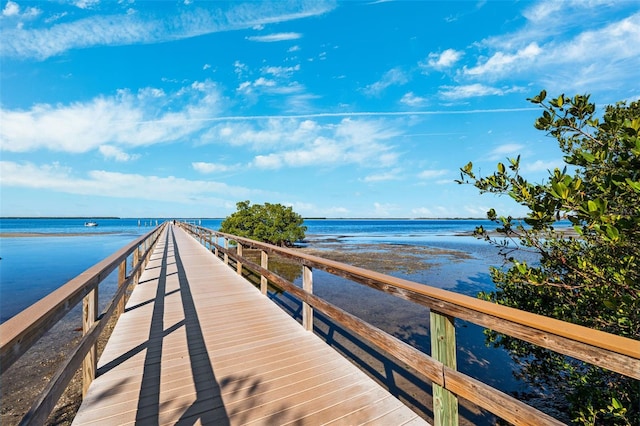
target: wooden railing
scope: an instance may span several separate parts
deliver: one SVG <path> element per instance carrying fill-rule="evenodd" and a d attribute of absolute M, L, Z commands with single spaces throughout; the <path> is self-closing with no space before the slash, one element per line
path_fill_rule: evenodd
<path fill-rule="evenodd" d="M 317 309 L 332 320 L 400 360 L 433 382 L 433 408 L 435 425 L 458 425 L 458 397 L 463 398 L 515 425 L 551 425 L 563 423 L 542 412 L 476 379 L 456 371 L 456 348 L 454 318 L 458 318 L 615 372 L 640 380 L 640 341 L 622 337 L 492 303 L 467 296 L 310 255 L 295 250 L 271 245 L 181 222 L 181 226 L 228 264 L 230 259 L 234 261 L 237 272 L 241 275 L 244 266 L 261 277 L 261 293 L 266 294 L 268 281 L 299 298 L 303 304 L 303 326 L 308 330 L 313 330 L 313 310 Z M 324 271 L 425 306 L 430 309 L 431 351 L 430 356 L 314 295 L 312 291 L 312 268 Z M 303 269 L 303 283 L 301 288 L 268 270 L 268 255 L 278 255 L 300 264 Z M 261 251 L 261 265 L 257 264 L 242 256 L 244 247 Z M 236 243 L 236 250 L 229 250 L 230 240 Z"/>
<path fill-rule="evenodd" d="M 77 370 L 82 366 L 83 397 L 95 376 L 97 360 L 97 341 L 110 318 L 123 312 L 125 295 L 130 284 L 136 284 L 147 262 L 160 233 L 166 224 L 162 224 L 150 232 L 132 242 L 71 280 L 58 289 L 0 325 L 0 374 L 2 374 L 45 334 L 51 328 L 82 300 L 83 304 L 83 336 L 64 363 L 59 368 L 40 395 L 23 418 L 21 424 L 43 425 Z M 98 286 L 118 267 L 118 289 L 102 314 L 98 316 Z M 132 257 L 132 268 L 127 271 L 127 258 Z"/>

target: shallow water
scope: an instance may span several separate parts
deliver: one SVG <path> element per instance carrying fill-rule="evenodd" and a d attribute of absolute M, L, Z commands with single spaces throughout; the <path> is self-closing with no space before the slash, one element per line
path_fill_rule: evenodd
<path fill-rule="evenodd" d="M 0 238 L 0 311 L 0 323 L 5 321 L 37 301 L 93 265 L 105 258 L 136 238 L 135 235 L 95 235 L 91 236 Z M 110 277 L 100 288 L 104 297 L 111 287 L 115 288 L 115 280 Z"/>
<path fill-rule="evenodd" d="M 4 321 L 136 238 L 150 230 L 145 224 L 155 225 L 155 220 L 142 221 L 139 227 L 137 219 L 119 219 L 99 220 L 98 228 L 85 228 L 83 219 L 11 221 L 4 219 L 0 221 L 1 233 L 14 232 L 46 233 L 56 236 L 38 237 L 0 237 L 0 321 Z M 399 253 L 417 247 L 429 247 L 454 251 L 462 255 L 435 255 L 417 259 L 426 267 L 413 265 L 410 272 L 394 271 L 389 274 L 402 278 L 472 296 L 480 292 L 494 289 L 489 274 L 489 266 L 502 264 L 495 247 L 467 235 L 478 225 L 487 226 L 487 221 L 333 220 L 311 220 L 304 223 L 308 226 L 308 245 L 318 245 L 325 249 L 350 247 L 355 249 L 366 244 L 368 250 L 376 246 Z M 314 293 L 399 338 L 425 352 L 430 353 L 429 314 L 425 307 L 418 305 L 320 271 L 314 271 Z M 515 380 L 512 373 L 516 367 L 504 351 L 485 347 L 482 328 L 456 319 L 458 350 L 458 370 L 506 392 L 523 390 L 523 385 Z M 101 309 L 116 289 L 116 271 L 104 283 L 100 291 Z M 213 229 L 219 229 L 221 219 L 203 219 L 191 221 Z M 67 316 L 72 322 L 80 325 L 78 312 Z"/>

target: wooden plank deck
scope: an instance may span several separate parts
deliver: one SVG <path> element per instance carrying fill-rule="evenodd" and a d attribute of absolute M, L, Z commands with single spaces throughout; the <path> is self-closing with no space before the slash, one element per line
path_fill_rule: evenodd
<path fill-rule="evenodd" d="M 74 425 L 101 424 L 202 424 L 206 425 L 275 424 L 375 424 L 384 425 L 425 424 L 427 423 L 311 332 L 306 331 L 294 320 L 182 230 L 169 225 L 165 230 L 98 363 L 98 376 L 91 386 L 74 421 Z"/>

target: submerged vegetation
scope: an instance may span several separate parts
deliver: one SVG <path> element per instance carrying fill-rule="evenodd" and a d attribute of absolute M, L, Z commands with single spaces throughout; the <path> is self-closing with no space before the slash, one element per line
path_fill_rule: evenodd
<path fill-rule="evenodd" d="M 596 115 L 596 108 L 587 94 L 569 98 L 562 95 L 547 101 L 544 90 L 529 101 L 542 107 L 542 115 L 535 123 L 535 127 L 556 139 L 564 155 L 565 168 L 552 171 L 547 183 L 530 183 L 520 173 L 520 157 L 509 159 L 507 165 L 499 162 L 496 173 L 485 177 L 475 176 L 472 162 L 461 168 L 461 183 L 474 184 L 480 191 L 509 196 L 529 210 L 523 224 L 510 217 L 501 216 L 492 208 L 487 218 L 498 223 L 498 237 L 491 236 L 482 228 L 476 229 L 476 234 L 501 247 L 506 267 L 490 269 L 497 291 L 478 295 L 483 299 L 634 339 L 640 337 L 640 105 L 638 101 L 607 106 L 601 118 Z M 565 396 L 571 420 L 577 424 L 640 425 L 640 383 L 636 380 L 585 364 L 500 334 L 487 332 L 490 344 L 507 348 L 523 368 L 523 377 L 541 390 Z M 572 237 L 553 228 L 557 220 L 570 220 L 577 234 Z M 517 256 L 520 249 L 536 253 L 540 261 L 531 265 Z"/>

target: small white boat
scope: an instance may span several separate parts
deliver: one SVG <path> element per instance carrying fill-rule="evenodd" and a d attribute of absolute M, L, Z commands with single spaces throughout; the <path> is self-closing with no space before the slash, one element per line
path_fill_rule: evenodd
<path fill-rule="evenodd" d="M 87 227 L 94 227 L 98 226 L 98 223 L 96 222 L 91 221 L 89 222 L 85 222 L 84 226 Z"/>

